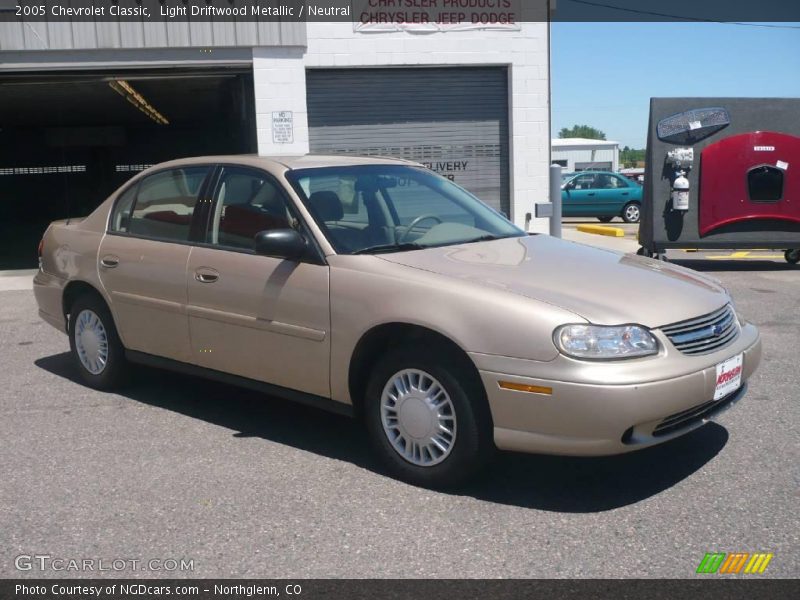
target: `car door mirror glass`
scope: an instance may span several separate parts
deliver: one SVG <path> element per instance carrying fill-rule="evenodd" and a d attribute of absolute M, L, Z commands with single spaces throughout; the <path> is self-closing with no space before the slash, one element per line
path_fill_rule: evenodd
<path fill-rule="evenodd" d="M 254 240 L 254 247 L 256 254 L 264 256 L 294 260 L 298 259 L 304 255 L 307 247 L 306 241 L 300 233 L 293 229 L 277 229 L 273 230 L 268 230 L 257 233 Z"/>

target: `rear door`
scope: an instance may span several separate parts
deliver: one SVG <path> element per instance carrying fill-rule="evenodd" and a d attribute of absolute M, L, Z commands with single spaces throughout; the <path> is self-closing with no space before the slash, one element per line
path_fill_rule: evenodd
<path fill-rule="evenodd" d="M 184 283 L 188 289 L 188 308 L 193 363 L 214 370 L 233 374 L 329 398 L 330 343 L 329 268 L 323 261 L 297 261 L 256 255 L 253 249 L 255 234 L 263 230 L 296 228 L 313 244 L 311 237 L 277 181 L 262 170 L 225 165 L 217 179 L 204 243 L 191 249 Z"/>
<path fill-rule="evenodd" d="M 190 356 L 186 284 L 186 269 L 194 232 L 198 231 L 203 205 L 202 199 L 211 167 L 193 165 L 160 171 L 145 177 L 121 195 L 112 212 L 107 234 L 102 241 L 98 257 L 100 278 L 110 300 L 113 314 L 124 345 L 128 349 L 187 362 Z"/>
<path fill-rule="evenodd" d="M 595 195 L 591 197 L 594 201 L 594 211 L 592 214 L 598 216 L 616 216 L 620 214 L 624 205 L 629 201 L 631 189 L 623 178 L 609 173 L 597 173 L 595 179 L 594 189 Z"/>

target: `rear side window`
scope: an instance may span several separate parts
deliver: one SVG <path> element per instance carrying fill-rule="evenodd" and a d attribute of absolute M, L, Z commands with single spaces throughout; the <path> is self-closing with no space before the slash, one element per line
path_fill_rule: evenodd
<path fill-rule="evenodd" d="M 210 169 L 208 166 L 173 169 L 159 172 L 143 179 L 136 188 L 136 196 L 128 219 L 124 213 L 124 197 L 119 201 L 117 209 L 119 215 L 115 214 L 112 220 L 112 230 L 125 231 L 132 234 L 158 239 L 174 241 L 188 241 L 192 218 L 202 184 Z M 113 229 L 118 220 L 121 228 L 124 223 L 125 229 Z"/>
<path fill-rule="evenodd" d="M 615 177 L 611 175 L 604 174 L 596 175 L 596 182 L 594 186 L 595 188 L 604 189 L 615 189 L 621 187 L 619 180 Z"/>

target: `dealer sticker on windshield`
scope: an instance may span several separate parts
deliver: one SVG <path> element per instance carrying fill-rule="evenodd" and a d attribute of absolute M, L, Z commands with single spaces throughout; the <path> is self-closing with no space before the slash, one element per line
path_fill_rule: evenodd
<path fill-rule="evenodd" d="M 739 354 L 721 363 L 717 364 L 716 369 L 716 385 L 715 389 L 714 400 L 718 400 L 735 391 L 741 386 L 743 358 L 743 354 Z"/>

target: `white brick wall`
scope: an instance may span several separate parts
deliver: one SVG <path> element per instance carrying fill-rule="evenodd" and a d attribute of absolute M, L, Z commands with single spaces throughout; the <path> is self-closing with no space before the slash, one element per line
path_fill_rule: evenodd
<path fill-rule="evenodd" d="M 351 23 L 307 23 L 308 48 L 254 48 L 254 65 L 259 154 L 299 154 L 308 152 L 309 147 L 305 87 L 305 69 L 333 67 L 487 65 L 508 66 L 510 72 L 511 198 L 512 216 L 515 223 L 532 231 L 548 231 L 547 219 L 526 222 L 525 215 L 533 212 L 533 203 L 548 201 L 548 161 L 550 134 L 548 107 L 548 25 L 544 23 L 524 23 L 518 31 L 478 31 L 422 33 L 397 32 L 383 33 L 355 33 Z M 270 113 L 280 110 L 293 110 L 295 126 L 294 144 L 273 144 Z"/>
<path fill-rule="evenodd" d="M 309 152 L 304 55 L 306 50 L 301 47 L 260 47 L 253 49 L 253 63 L 258 151 L 260 155 L 301 155 Z M 278 144 L 273 142 L 272 121 L 272 113 L 279 111 L 292 111 L 294 123 L 293 144 Z"/>

